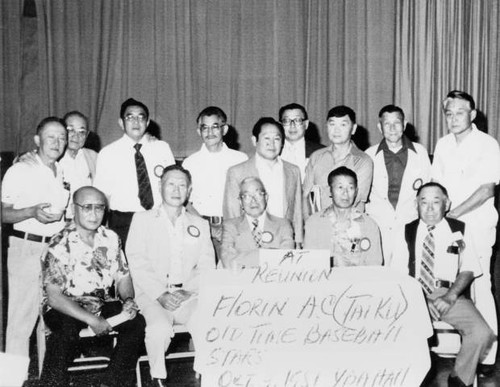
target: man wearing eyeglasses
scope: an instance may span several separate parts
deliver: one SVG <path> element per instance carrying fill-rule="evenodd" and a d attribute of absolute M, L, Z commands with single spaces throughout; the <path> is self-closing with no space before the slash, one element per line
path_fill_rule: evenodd
<path fill-rule="evenodd" d="M 324 145 L 305 139 L 305 133 L 309 126 L 308 113 L 302 105 L 295 103 L 291 103 L 280 108 L 279 113 L 279 119 L 284 128 L 285 134 L 285 140 L 281 155 L 282 159 L 298 166 L 300 168 L 302 183 L 305 175 L 305 169 L 310 156 L 313 152 L 324 147 Z"/>
<path fill-rule="evenodd" d="M 38 317 L 39 303 L 39 293 L 37 285 L 40 273 L 39 259 L 52 235 L 60 231 L 64 226 L 63 214 L 68 201 L 69 192 L 64 187 L 61 169 L 56 161 L 63 153 L 67 140 L 66 128 L 63 121 L 56 117 L 47 117 L 38 124 L 34 141 L 37 146 L 36 163 L 19 161 L 7 170 L 2 185 L 2 222 L 13 224 L 13 230 L 9 238 L 8 259 L 8 292 L 9 300 L 6 339 L 6 352 L 29 357 L 29 339 Z"/>
<path fill-rule="evenodd" d="M 101 378 L 101 386 L 128 386 L 135 385 L 133 375 L 144 337 L 145 322 L 143 316 L 137 313 L 138 307 L 134 300 L 135 293 L 127 262 L 121 249 L 117 234 L 101 225 L 106 208 L 106 199 L 103 193 L 93 187 L 85 186 L 76 191 L 73 198 L 74 220 L 53 237 L 49 243 L 47 253 L 42 256 L 42 309 L 44 321 L 51 331 L 47 344 L 40 385 L 57 387 L 69 385 L 67 366 L 68 362 L 75 358 L 75 351 L 78 347 L 79 334 L 81 330 L 88 327 L 98 336 L 104 336 L 114 330 L 119 333 L 110 363 Z M 122 313 L 125 321 L 114 327 L 105 319 Z M 113 285 L 116 290 L 116 297 L 109 293 Z"/>
<path fill-rule="evenodd" d="M 203 142 L 201 149 L 184 160 L 183 167 L 190 171 L 192 178 L 192 191 L 190 197 L 190 202 L 194 208 L 201 216 L 209 221 L 211 230 L 212 239 L 218 258 L 220 255 L 220 245 L 222 237 L 222 221 L 223 217 L 222 208 L 224 189 L 227 171 L 230 167 L 245 161 L 249 158 L 245 153 L 228 148 L 222 139 L 228 130 L 227 117 L 223 110 L 218 107 L 210 106 L 200 112 L 197 119 L 197 132 Z"/>
<path fill-rule="evenodd" d="M 223 225 L 222 250 L 222 263 L 225 268 L 246 267 L 257 266 L 259 262 L 258 249 L 265 248 L 294 249 L 293 231 L 289 220 L 270 215 L 266 210 L 268 199 L 267 193 L 261 180 L 254 176 L 243 179 L 240 185 L 239 199 L 243 214 L 239 217 L 226 219 Z"/>
<path fill-rule="evenodd" d="M 110 212 L 108 221 L 109 227 L 119 234 L 124 246 L 125 245 L 131 220 L 134 213 L 144 211 L 160 205 L 161 201 L 160 188 L 160 178 L 164 168 L 175 163 L 170 147 L 166 142 L 157 139 L 145 131 L 150 123 L 149 111 L 146 105 L 139 101 L 129 98 L 121 106 L 118 123 L 124 132 L 122 137 L 102 149 L 98 155 L 95 181 L 94 185 L 105 194 L 109 202 Z"/>

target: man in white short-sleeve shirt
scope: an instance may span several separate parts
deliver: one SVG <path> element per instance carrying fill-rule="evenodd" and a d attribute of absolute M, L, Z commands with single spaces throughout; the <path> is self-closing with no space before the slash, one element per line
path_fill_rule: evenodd
<path fill-rule="evenodd" d="M 40 272 L 40 257 L 52 235 L 60 231 L 64 226 L 63 216 L 70 193 L 64 188 L 61 170 L 56 161 L 63 153 L 67 142 L 65 123 L 56 117 L 49 117 L 42 120 L 37 128 L 34 140 L 37 147 L 35 162 L 19 161 L 6 171 L 2 186 L 2 222 L 13 224 L 13 230 L 9 239 L 8 258 L 8 292 L 9 300 L 6 339 L 6 352 L 29 357 L 29 339 L 38 317 L 39 309 L 39 292 L 38 284 Z"/>
<path fill-rule="evenodd" d="M 124 132 L 122 137 L 102 149 L 98 156 L 94 186 L 106 194 L 110 209 L 109 220 L 109 227 L 118 233 L 124 246 L 125 245 L 131 220 L 134 213 L 147 210 L 161 205 L 160 180 L 164 168 L 175 163 L 173 155 L 168 143 L 157 139 L 145 131 L 150 123 L 149 110 L 146 105 L 139 101 L 130 98 L 122 103 L 118 123 Z M 136 160 L 138 155 L 143 159 L 148 173 L 141 173 Z M 146 190 L 147 198 L 141 197 L 142 190 L 140 186 Z M 149 181 L 149 190 L 147 187 Z"/>
<path fill-rule="evenodd" d="M 446 216 L 464 221 L 470 230 L 479 258 L 483 274 L 474 284 L 476 295 L 475 304 L 495 333 L 497 333 L 497 318 L 495 305 L 491 289 L 490 264 L 492 252 L 492 247 L 495 243 L 498 214 L 494 205 L 494 198 L 495 186 L 500 182 L 500 149 L 497 141 L 492 137 L 478 130 L 473 122 L 477 114 L 475 107 L 474 99 L 467 93 L 454 90 L 449 93 L 443 103 L 443 108 L 448 129 L 450 133 L 441 138 L 436 145 L 432 169 L 432 180 L 441 183 L 448 190 L 451 202 L 451 210 Z M 496 355 L 496 345 L 483 363 L 488 364 L 494 364 Z"/>
<path fill-rule="evenodd" d="M 222 139 L 228 130 L 227 117 L 223 110 L 214 106 L 209 106 L 201 111 L 197 118 L 197 132 L 203 142 L 201 149 L 184 160 L 183 167 L 191 172 L 192 180 L 192 191 L 189 199 L 193 207 L 201 216 L 209 221 L 211 230 L 212 239 L 218 258 L 220 255 L 220 246 L 222 238 L 222 228 L 223 214 L 222 210 L 224 191 L 224 187 L 228 168 L 247 160 L 248 156 L 244 153 L 228 148 Z"/>

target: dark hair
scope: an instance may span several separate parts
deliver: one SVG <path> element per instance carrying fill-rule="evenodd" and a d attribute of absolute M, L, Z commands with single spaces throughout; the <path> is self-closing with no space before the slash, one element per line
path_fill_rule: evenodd
<path fill-rule="evenodd" d="M 122 103 L 120 110 L 120 118 L 124 119 L 124 115 L 127 108 L 131 106 L 134 106 L 139 107 L 143 109 L 146 115 L 146 118 L 149 119 L 149 110 L 145 104 L 132 98 L 128 99 Z"/>
<path fill-rule="evenodd" d="M 356 187 L 358 186 L 358 182 L 356 173 L 352 170 L 344 166 L 341 166 L 337 168 L 330 172 L 327 178 L 328 185 L 331 186 L 335 177 L 341 176 L 345 176 L 352 177 L 355 183 Z"/>
<path fill-rule="evenodd" d="M 283 114 L 288 110 L 301 110 L 304 116 L 304 120 L 308 120 L 308 115 L 306 109 L 301 105 L 297 103 L 290 103 L 290 104 L 283 106 L 279 109 L 279 121 L 281 121 L 283 117 Z"/>
<path fill-rule="evenodd" d="M 82 113 L 78 111 L 74 110 L 65 114 L 62 119 L 65 123 L 66 126 L 67 124 L 67 119 L 70 117 L 75 116 L 79 117 L 85 121 L 85 124 L 87 128 L 87 130 L 89 130 L 88 125 L 88 118 Z"/>
<path fill-rule="evenodd" d="M 283 140 L 285 136 L 284 129 L 281 123 L 275 120 L 274 118 L 270 117 L 261 117 L 256 123 L 253 128 L 252 131 L 252 136 L 255 137 L 256 141 L 257 141 L 263 126 L 267 124 L 269 124 L 273 125 L 277 127 L 280 133 L 281 138 L 283 142 Z"/>
<path fill-rule="evenodd" d="M 390 104 L 385 106 L 379 111 L 378 117 L 381 118 L 382 118 L 383 114 L 386 113 L 399 113 L 401 117 L 401 118 L 404 122 L 405 116 L 405 115 L 402 109 L 399 107 L 395 105 Z"/>
<path fill-rule="evenodd" d="M 441 190 L 444 195 L 448 198 L 448 192 L 446 188 L 444 186 L 437 182 L 429 182 L 427 183 L 422 185 L 418 188 L 416 196 L 418 197 L 423 189 L 430 187 L 435 187 Z"/>
<path fill-rule="evenodd" d="M 212 116 L 214 115 L 218 117 L 225 123 L 227 122 L 227 117 L 225 113 L 221 108 L 214 106 L 209 106 L 202 110 L 199 114 L 196 120 L 197 124 L 201 118 L 204 117 Z"/>
<path fill-rule="evenodd" d="M 176 164 L 171 165 L 164 168 L 161 176 L 161 180 L 163 183 L 163 180 L 169 171 L 179 171 L 185 174 L 187 178 L 189 186 L 191 186 L 192 182 L 192 180 L 191 173 L 186 169 L 181 166 Z"/>
<path fill-rule="evenodd" d="M 475 110 L 475 103 L 473 97 L 467 93 L 462 91 L 456 90 L 451 90 L 447 95 L 443 102 L 443 107 L 444 109 L 446 107 L 446 103 L 448 99 L 461 99 L 469 102 L 471 109 L 471 110 Z"/>
<path fill-rule="evenodd" d="M 347 115 L 353 123 L 356 123 L 356 115 L 354 111 L 350 108 L 346 106 L 342 105 L 334 107 L 330 109 L 327 115 L 327 120 L 332 117 L 336 117 L 338 118 L 343 117 Z"/>
<path fill-rule="evenodd" d="M 57 123 L 62 124 L 63 128 L 67 128 L 65 122 L 58 117 L 54 116 L 50 116 L 43 119 L 39 123 L 36 128 L 36 135 L 40 135 L 46 125 L 50 123 Z"/>

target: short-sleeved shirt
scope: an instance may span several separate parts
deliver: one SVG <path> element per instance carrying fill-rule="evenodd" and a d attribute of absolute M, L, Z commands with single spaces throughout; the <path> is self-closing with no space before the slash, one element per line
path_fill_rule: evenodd
<path fill-rule="evenodd" d="M 433 273 L 436 279 L 445 280 L 454 282 L 458 274 L 465 271 L 471 271 L 475 277 L 481 276 L 482 272 L 474 247 L 473 242 L 469 237 L 466 226 L 464 236 L 459 232 L 453 233 L 450 228 L 449 224 L 444 219 L 439 222 L 433 231 L 435 248 L 434 251 L 435 257 Z M 419 273 L 424 240 L 428 233 L 427 225 L 420 220 L 415 241 L 415 273 Z M 459 252 L 458 245 L 463 245 L 463 250 Z"/>
<path fill-rule="evenodd" d="M 351 169 L 356 173 L 358 182 L 358 194 L 355 201 L 356 204 L 360 202 L 367 203 L 373 176 L 373 162 L 371 158 L 363 152 L 351 141 L 351 147 L 349 152 L 344 159 L 339 162 L 335 163 L 333 144 L 327 147 L 316 151 L 311 156 L 307 165 L 303 187 L 303 195 L 307 197 L 314 187 L 319 186 L 321 194 L 321 208 L 323 209 L 327 207 L 331 204 L 330 191 L 327 180 L 329 173 L 340 166 L 345 166 Z"/>
<path fill-rule="evenodd" d="M 192 191 L 190 197 L 194 207 L 200 214 L 207 216 L 222 216 L 222 210 L 224 191 L 224 187 L 226 179 L 227 171 L 230 167 L 245 161 L 249 158 L 245 153 L 230 149 L 224 144 L 222 149 L 218 152 L 209 152 L 204 143 L 200 150 L 185 159 L 183 163 L 183 167 L 191 172 L 192 180 Z"/>
<path fill-rule="evenodd" d="M 99 312 L 104 302 L 115 300 L 110 294 L 110 289 L 114 282 L 130 274 L 129 269 L 120 245 L 119 239 L 116 233 L 102 226 L 96 231 L 93 248 L 82 241 L 74 223 L 71 223 L 51 239 L 46 255 L 42 257 L 42 283 L 43 287 L 42 308 L 44 313 L 51 309 L 47 301 L 46 285 L 51 284 L 59 286 L 64 295 L 79 303 L 83 307 L 91 313 Z"/>
<path fill-rule="evenodd" d="M 55 208 L 64 209 L 67 205 L 69 197 L 69 191 L 64 188 L 62 171 L 59 165 L 55 162 L 56 172 L 55 176 L 52 169 L 46 166 L 37 154 L 35 163 L 29 163 L 21 161 L 15 164 L 7 170 L 2 183 L 2 202 L 6 204 L 12 204 L 14 209 L 20 209 L 33 206 L 42 203 L 49 203 Z M 44 236 L 51 236 L 61 230 L 64 226 L 64 218 L 56 222 L 44 224 L 34 218 L 30 218 L 13 224 L 13 229 L 33 234 Z M 49 207 L 46 211 L 52 211 Z"/>
<path fill-rule="evenodd" d="M 123 137 L 103 148 L 98 155 L 94 186 L 106 194 L 109 200 L 110 209 L 125 212 L 136 212 L 145 210 L 140 203 L 135 157 L 136 150 L 134 148 L 135 142 L 125 134 Z M 145 161 L 152 190 L 155 208 L 162 203 L 160 189 L 160 179 L 164 168 L 175 163 L 169 144 L 146 134 L 139 142 L 142 146 L 140 151 Z"/>
<path fill-rule="evenodd" d="M 458 144 L 455 135 L 451 133 L 446 135 L 437 142 L 434 154 L 431 174 L 433 180 L 437 181 L 447 188 L 453 208 L 459 205 L 467 199 L 483 184 L 492 183 L 498 184 L 500 180 L 500 148 L 496 139 L 478 130 L 473 123 L 472 131 Z M 494 197 L 487 200 L 484 204 L 459 218 L 473 228 L 492 228 L 496 226 L 498 218 L 498 214 L 494 205 Z"/>

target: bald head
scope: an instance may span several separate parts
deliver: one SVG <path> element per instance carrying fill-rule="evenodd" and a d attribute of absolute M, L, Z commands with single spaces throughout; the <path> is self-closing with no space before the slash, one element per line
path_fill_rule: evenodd
<path fill-rule="evenodd" d="M 104 204 L 106 204 L 106 197 L 103 192 L 102 192 L 96 188 L 91 186 L 84 186 L 75 191 L 73 195 L 73 202 L 76 203 L 81 203 L 79 202 L 85 199 L 89 196 L 94 198 L 98 198 Z"/>
<path fill-rule="evenodd" d="M 90 186 L 80 187 L 74 194 L 73 199 L 74 221 L 76 226 L 80 233 L 95 233 L 101 224 L 105 213 L 107 200 L 104 194 L 99 190 Z"/>

